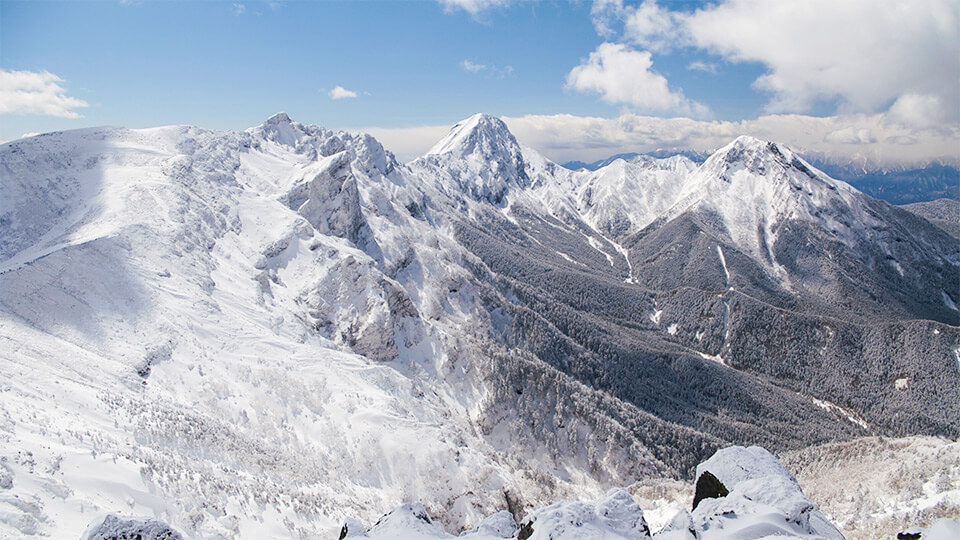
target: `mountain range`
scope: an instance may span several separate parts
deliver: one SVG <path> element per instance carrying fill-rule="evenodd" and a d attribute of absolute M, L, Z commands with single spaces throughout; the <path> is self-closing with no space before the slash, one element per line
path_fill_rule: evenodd
<path fill-rule="evenodd" d="M 339 529 L 347 517 L 368 523 L 404 502 L 416 502 L 451 531 L 467 530 L 504 509 L 518 522 L 532 510 L 562 499 L 601 499 L 607 489 L 659 478 L 698 479 L 697 467 L 724 447 L 760 445 L 775 453 L 872 436 L 960 436 L 960 244 L 946 232 L 913 212 L 879 201 L 822 172 L 784 145 L 742 136 L 699 163 L 684 156 L 621 158 L 595 170 L 570 171 L 521 145 L 498 118 L 480 113 L 459 123 L 424 156 L 402 164 L 373 137 L 302 125 L 281 113 L 248 130 L 223 132 L 183 126 L 146 129 L 96 128 L 36 136 L 0 145 L 0 391 L 1 486 L 11 510 L 0 515 L 0 524 L 23 535 L 77 536 L 104 510 L 158 516 L 196 537 L 315 536 Z"/>
<path fill-rule="evenodd" d="M 836 179 L 842 180 L 871 196 L 898 205 L 934 201 L 942 198 L 960 200 L 960 169 L 953 165 L 938 163 L 933 163 L 917 168 L 866 168 L 861 164 L 832 161 L 825 159 L 808 158 L 807 162 Z M 564 167 L 573 170 L 585 169 L 594 171 L 607 166 L 619 159 L 627 161 L 652 157 L 663 158 L 678 155 L 686 157 L 699 164 L 706 160 L 711 154 L 704 152 L 658 150 L 647 154 L 633 153 L 623 153 L 589 163 L 574 161 L 563 163 Z"/>

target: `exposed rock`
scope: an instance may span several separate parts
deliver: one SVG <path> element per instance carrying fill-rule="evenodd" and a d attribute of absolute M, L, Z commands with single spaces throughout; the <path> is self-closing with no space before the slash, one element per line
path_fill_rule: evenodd
<path fill-rule="evenodd" d="M 704 471 L 698 478 L 696 482 L 694 500 L 692 510 L 696 510 L 701 500 L 708 498 L 721 498 L 726 496 L 730 493 L 725 486 L 712 474 L 708 471 Z"/>
<path fill-rule="evenodd" d="M 362 523 L 353 518 L 347 518 L 341 528 L 339 540 L 344 540 L 345 538 L 356 537 L 367 537 L 366 530 Z"/>

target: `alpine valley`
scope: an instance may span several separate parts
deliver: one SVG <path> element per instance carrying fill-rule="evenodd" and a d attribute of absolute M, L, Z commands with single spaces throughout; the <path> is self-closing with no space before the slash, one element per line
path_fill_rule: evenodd
<path fill-rule="evenodd" d="M 828 176 L 783 145 L 741 136 L 698 164 L 683 156 L 618 159 L 594 171 L 565 169 L 519 143 L 498 118 L 479 114 L 460 122 L 424 156 L 403 165 L 371 137 L 298 124 L 282 113 L 245 132 L 222 132 L 179 126 L 148 129 L 96 128 L 35 136 L 0 145 L 0 537 L 109 538 L 135 528 L 148 538 L 332 538 L 357 535 L 381 538 L 622 538 L 751 538 L 780 535 L 817 538 L 892 534 L 911 525 L 953 530 L 960 504 L 960 242 L 911 211 L 874 199 Z"/>

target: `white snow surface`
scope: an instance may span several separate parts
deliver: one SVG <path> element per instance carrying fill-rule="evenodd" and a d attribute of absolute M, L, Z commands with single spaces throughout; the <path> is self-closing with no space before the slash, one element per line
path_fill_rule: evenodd
<path fill-rule="evenodd" d="M 370 521 L 404 501 L 442 501 L 430 511 L 455 531 L 501 509 L 503 489 L 554 497 L 503 458 L 477 431 L 473 420 L 487 393 L 470 366 L 483 355 L 478 344 L 490 322 L 462 259 L 468 256 L 442 228 L 410 215 L 423 196 L 405 169 L 372 138 L 299 125 L 281 114 L 246 132 L 217 132 L 178 126 L 141 130 L 105 128 L 50 134 L 3 145 L 3 179 L 0 197 L 0 457 L 3 467 L 0 534 L 76 537 L 96 518 L 110 512 L 159 518 L 192 538 L 330 536 L 347 515 Z M 557 483 L 553 493 L 594 496 L 603 491 L 585 473 Z"/>
<path fill-rule="evenodd" d="M 960 537 L 960 519 L 948 519 L 944 518 L 936 521 L 928 527 L 915 530 L 910 529 L 906 532 L 917 532 L 921 534 L 920 538 L 927 540 L 954 540 Z"/>
<path fill-rule="evenodd" d="M 597 232 L 596 248 L 613 260 L 626 255 L 618 239 L 694 207 L 710 208 L 737 249 L 778 271 L 769 255 L 781 224 L 791 219 L 819 220 L 846 243 L 870 232 L 851 230 L 854 223 L 874 223 L 855 190 L 810 168 L 787 149 L 750 138 L 739 138 L 698 167 L 685 158 L 621 160 L 595 172 L 570 172 L 518 143 L 498 118 L 478 114 L 460 123 L 426 155 L 404 166 L 371 137 L 298 124 L 282 113 L 244 132 L 217 132 L 182 125 L 143 130 L 99 128 L 35 136 L 0 147 L 0 535 L 74 537 L 108 513 L 157 518 L 191 538 L 330 537 L 351 517 L 369 524 L 391 507 L 423 500 L 436 521 L 424 523 L 413 506 L 395 517 L 424 537 L 474 528 L 475 537 L 495 537 L 503 528 L 504 491 L 530 493 L 524 504 L 543 507 L 556 500 L 597 500 L 597 504 L 570 503 L 539 515 L 574 536 L 593 527 L 624 539 L 634 534 L 606 520 L 605 508 L 629 521 L 630 502 L 576 466 L 581 456 L 540 456 L 530 464 L 501 455 L 512 441 L 497 430 L 494 441 L 476 429 L 488 390 L 475 365 L 487 360 L 493 321 L 481 302 L 481 289 L 464 264 L 475 259 L 456 242 L 443 212 L 467 214 L 488 203 L 508 215 L 515 204 L 549 213 L 562 221 L 581 220 Z M 782 478 L 781 491 L 757 490 L 753 480 L 736 477 L 737 493 L 767 497 L 764 503 L 806 530 L 802 500 Z M 565 469 L 548 489 L 536 479 Z M 389 538 L 390 519 L 368 534 Z M 730 507 L 744 513 L 744 500 L 727 498 Z M 742 456 L 766 464 L 750 450 Z"/>

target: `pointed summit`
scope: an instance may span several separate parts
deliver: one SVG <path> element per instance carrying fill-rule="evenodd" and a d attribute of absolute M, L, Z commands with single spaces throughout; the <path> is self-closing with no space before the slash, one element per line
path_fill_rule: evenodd
<path fill-rule="evenodd" d="M 289 116 L 284 112 L 281 111 L 268 118 L 264 123 L 266 125 L 270 125 L 289 124 L 293 122 Z"/>
<path fill-rule="evenodd" d="M 520 152 L 520 146 L 503 121 L 498 118 L 488 114 L 478 113 L 454 125 L 446 137 L 441 140 L 428 151 L 426 155 L 443 154 L 451 154 L 459 158 L 479 154 L 487 157 L 506 156 L 511 156 Z"/>
<path fill-rule="evenodd" d="M 429 168 L 437 175 L 443 178 L 446 185 L 455 186 L 476 200 L 485 200 L 497 205 L 504 204 L 508 191 L 515 188 L 529 188 L 539 175 L 538 170 L 549 167 L 545 159 L 534 151 L 521 146 L 501 119 L 487 114 L 476 114 L 453 126 L 447 136 L 440 141 L 426 154 L 411 164 L 416 168 Z"/>
<path fill-rule="evenodd" d="M 280 112 L 270 117 L 254 130 L 261 132 L 263 137 L 271 141 L 288 146 L 295 147 L 304 133 L 300 126 L 291 119 L 285 112 Z"/>
<path fill-rule="evenodd" d="M 812 179 L 821 180 L 825 175 L 813 169 L 788 148 L 777 143 L 763 140 L 750 136 L 740 136 L 733 141 L 710 156 L 703 165 L 704 170 L 713 170 L 718 176 L 726 181 L 730 181 L 731 175 L 741 170 L 746 170 L 755 175 L 766 177 L 783 177 L 788 169 L 795 169 Z"/>

